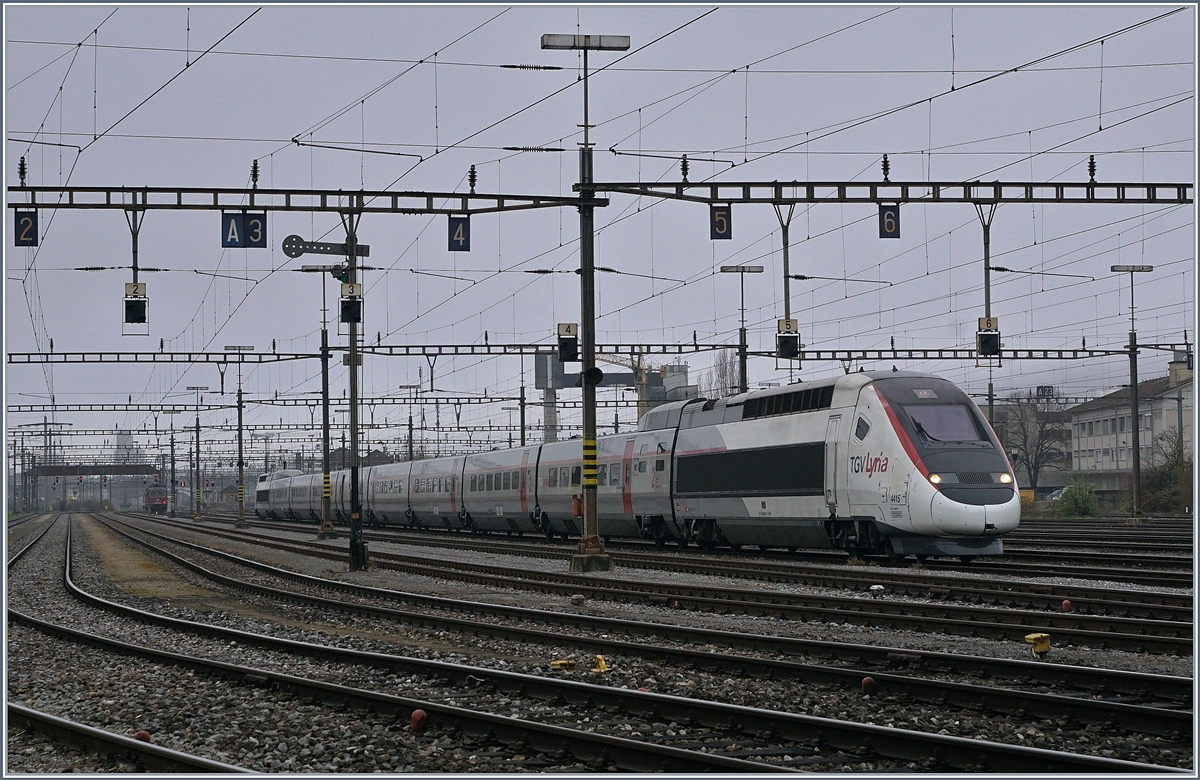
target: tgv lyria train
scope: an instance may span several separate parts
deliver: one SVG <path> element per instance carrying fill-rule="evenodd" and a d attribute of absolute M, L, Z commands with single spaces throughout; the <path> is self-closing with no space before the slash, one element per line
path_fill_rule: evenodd
<path fill-rule="evenodd" d="M 699 546 L 830 547 L 857 553 L 970 557 L 1003 553 L 1001 537 L 1018 526 L 1021 507 L 1012 469 L 989 424 L 966 394 L 951 382 L 933 375 L 905 372 L 859 373 L 826 380 L 756 391 L 715 400 L 693 399 L 661 405 L 643 416 L 635 432 L 598 437 L 598 525 L 601 536 L 642 538 Z M 365 524 L 578 536 L 581 530 L 581 439 L 511 449 L 376 466 L 360 470 L 361 500 Z M 260 477 L 255 508 L 259 517 L 316 520 L 321 512 L 322 475 L 283 471 Z M 349 517 L 349 473 L 341 470 L 332 474 L 332 510 L 341 523 Z"/>

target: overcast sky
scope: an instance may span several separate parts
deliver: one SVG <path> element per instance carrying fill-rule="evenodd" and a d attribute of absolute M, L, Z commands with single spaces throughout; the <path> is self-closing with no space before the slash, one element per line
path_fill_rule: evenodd
<path fill-rule="evenodd" d="M 477 167 L 477 193 L 568 195 L 577 177 L 583 98 L 577 53 L 539 50 L 542 33 L 628 34 L 631 52 L 591 54 L 589 92 L 599 182 L 678 181 L 680 156 L 691 160 L 691 181 L 876 181 L 886 152 L 893 180 L 1085 182 L 1089 155 L 1096 156 L 1097 182 L 1195 181 L 1196 8 L 1138 3 L 1125 6 L 490 6 L 5 6 L 5 175 L 16 186 L 18 157 L 26 156 L 31 186 L 249 187 L 251 161 L 259 160 L 261 188 L 467 192 L 467 170 Z M 268 249 L 221 249 L 219 214 L 211 211 L 149 211 L 140 234 L 140 265 L 165 270 L 141 275 L 150 297 L 148 336 L 122 335 L 122 296 L 130 275 L 130 232 L 122 212 L 42 209 L 38 249 L 13 248 L 11 211 L 6 217 L 5 337 L 8 352 L 120 351 L 219 352 L 225 344 L 310 353 L 319 347 L 322 293 L 336 300 L 335 280 L 292 272 L 300 265 L 334 258 L 287 259 L 280 247 L 285 235 L 340 243 L 345 237 L 336 216 L 271 213 Z M 1100 205 L 1001 206 L 992 227 L 992 263 L 1032 274 L 994 273 L 991 300 L 1008 348 L 1119 347 L 1129 330 L 1129 279 L 1108 272 L 1113 263 L 1154 264 L 1135 286 L 1141 342 L 1195 339 L 1195 207 Z M 371 247 L 366 283 L 365 334 L 388 344 L 552 343 L 555 323 L 579 320 L 577 212 L 550 209 L 474 217 L 470 253 L 449 253 L 444 215 L 366 215 L 358 239 Z M 876 206 L 829 203 L 796 208 L 791 224 L 791 273 L 856 281 L 792 281 L 792 313 L 809 348 L 969 347 L 983 309 L 982 230 L 972 205 L 905 205 L 899 241 L 879 239 Z M 750 349 L 770 349 L 784 308 L 780 225 L 770 205 L 734 206 L 732 241 L 711 241 L 706 205 L 616 195 L 597 214 L 597 264 L 623 273 L 598 275 L 599 343 L 737 342 L 738 279 L 715 272 L 722 264 L 762 264 L 767 272 L 745 278 Z M 220 386 L 215 366 L 6 366 L 7 404 L 59 404 L 184 401 L 191 385 Z M 1049 383 L 1071 397 L 1102 394 L 1127 381 L 1127 360 L 1116 357 L 1079 363 L 1011 362 L 993 372 L 998 395 Z M 439 359 L 433 385 L 448 394 L 516 394 L 522 380 L 519 358 Z M 311 397 L 320 387 L 316 360 L 247 368 L 246 396 Z M 367 358 L 363 396 L 403 395 L 401 386 L 430 381 L 424 358 Z M 76 429 L 167 427 L 171 418 L 124 413 L 57 414 Z M 980 395 L 989 371 L 961 361 L 921 361 L 897 367 L 941 374 Z M 251 404 L 247 423 L 310 422 L 308 410 Z M 749 384 L 789 381 L 787 365 L 754 357 Z M 462 423 L 516 419 L 498 405 L 462 409 Z M 1164 374 L 1169 356 L 1146 350 L 1139 365 L 1143 378 Z M 839 363 L 806 363 L 792 378 L 815 379 L 843 372 Z M 693 382 L 703 382 L 712 354 L 686 356 Z M 406 422 L 408 408 L 378 406 L 374 421 Z M 399 427 L 367 436 L 396 448 L 405 432 Z M 40 414 L 7 414 L 9 428 L 43 419 Z M 202 414 L 204 425 L 233 419 L 229 411 Z M 347 385 L 340 365 L 332 377 L 335 396 Z M 532 359 L 525 359 L 525 382 L 534 401 Z M 549 147 L 563 152 L 513 152 L 503 147 Z M 80 266 L 126 266 L 122 270 L 76 271 Z"/>

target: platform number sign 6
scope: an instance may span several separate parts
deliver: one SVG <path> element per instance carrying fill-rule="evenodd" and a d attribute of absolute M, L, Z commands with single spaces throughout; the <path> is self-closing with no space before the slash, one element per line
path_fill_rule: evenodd
<path fill-rule="evenodd" d="M 469 216 L 462 216 L 448 215 L 448 251 L 470 251 L 470 229 Z"/>
<path fill-rule="evenodd" d="M 16 247 L 38 247 L 38 214 L 36 210 L 15 210 L 14 241 Z"/>
<path fill-rule="evenodd" d="M 895 204 L 890 205 L 884 204 L 880 204 L 879 209 L 879 238 L 900 238 L 900 228 L 899 205 Z"/>
<path fill-rule="evenodd" d="M 710 204 L 710 239 L 714 240 L 721 239 L 732 239 L 731 213 L 731 206 L 728 204 Z"/>

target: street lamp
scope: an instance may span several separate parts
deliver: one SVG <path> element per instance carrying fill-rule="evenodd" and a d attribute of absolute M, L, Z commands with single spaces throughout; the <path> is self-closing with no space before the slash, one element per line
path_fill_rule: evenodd
<path fill-rule="evenodd" d="M 238 382 L 237 397 L 238 453 L 237 458 L 238 476 L 237 480 L 238 492 L 238 513 L 235 525 L 244 528 L 247 524 L 244 518 L 244 471 L 243 448 L 243 417 L 242 368 L 243 356 L 239 354 L 238 358 Z M 254 352 L 255 346 L 227 346 L 223 349 L 228 352 Z"/>
<path fill-rule="evenodd" d="M 594 252 L 594 184 L 591 146 L 589 140 L 588 93 L 588 54 L 589 50 L 606 51 L 627 51 L 630 46 L 630 36 L 551 34 L 541 36 L 541 49 L 546 50 L 581 50 L 583 54 L 583 141 L 580 151 L 580 182 L 579 186 L 580 244 L 582 370 L 581 374 L 583 423 L 582 459 L 583 519 L 584 528 L 578 555 L 572 557 L 571 570 L 576 572 L 607 571 L 612 569 L 612 559 L 604 553 L 604 544 L 598 532 L 597 513 L 596 412 L 596 385 L 602 380 L 602 373 L 595 367 Z"/>
<path fill-rule="evenodd" d="M 194 504 L 194 522 L 200 522 L 201 518 L 200 502 L 201 498 L 200 489 L 201 482 L 200 461 L 200 392 L 209 390 L 209 386 L 188 386 L 187 390 L 196 392 L 196 420 L 195 429 L 196 435 L 195 458 L 195 481 L 193 498 Z"/>
<path fill-rule="evenodd" d="M 1130 284 L 1131 306 L 1130 312 L 1131 322 L 1129 334 L 1129 345 L 1132 436 L 1132 464 L 1133 470 L 1132 493 L 1132 517 L 1136 519 L 1142 517 L 1140 499 L 1140 421 L 1138 387 L 1137 360 L 1137 337 L 1135 323 L 1134 290 L 1134 274 L 1141 272 L 1153 272 L 1153 265 L 1112 265 L 1110 269 L 1112 273 L 1130 273 Z"/>
<path fill-rule="evenodd" d="M 739 334 L 739 392 L 744 393 L 748 392 L 747 375 L 747 338 L 745 314 L 744 287 L 744 274 L 749 273 L 762 273 L 765 269 L 761 266 L 753 266 L 739 265 L 737 266 L 724 266 L 720 268 L 721 273 L 738 273 L 741 281 L 741 316 Z"/>

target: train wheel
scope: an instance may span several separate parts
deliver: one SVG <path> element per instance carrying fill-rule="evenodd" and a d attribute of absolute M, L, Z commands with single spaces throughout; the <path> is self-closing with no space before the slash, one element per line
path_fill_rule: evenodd
<path fill-rule="evenodd" d="M 688 540 L 685 536 L 678 539 L 678 545 L 680 550 L 686 550 L 688 546 Z"/>
<path fill-rule="evenodd" d="M 792 554 L 796 553 L 798 547 L 792 546 L 788 547 L 787 546 L 787 551 Z"/>
<path fill-rule="evenodd" d="M 890 565 L 896 565 L 902 562 L 906 556 L 890 548 L 885 551 Z"/>
<path fill-rule="evenodd" d="M 926 555 L 919 554 L 915 556 L 918 563 L 923 564 L 930 556 Z"/>
<path fill-rule="evenodd" d="M 975 556 L 964 555 L 959 557 L 960 562 L 964 564 L 968 564 L 974 560 Z"/>
<path fill-rule="evenodd" d="M 742 548 L 742 544 L 734 544 L 730 543 L 730 548 L 733 553 L 737 553 L 741 552 Z"/>
<path fill-rule="evenodd" d="M 664 549 L 666 545 L 666 541 L 665 537 L 658 537 L 654 539 L 655 543 L 656 549 Z"/>

